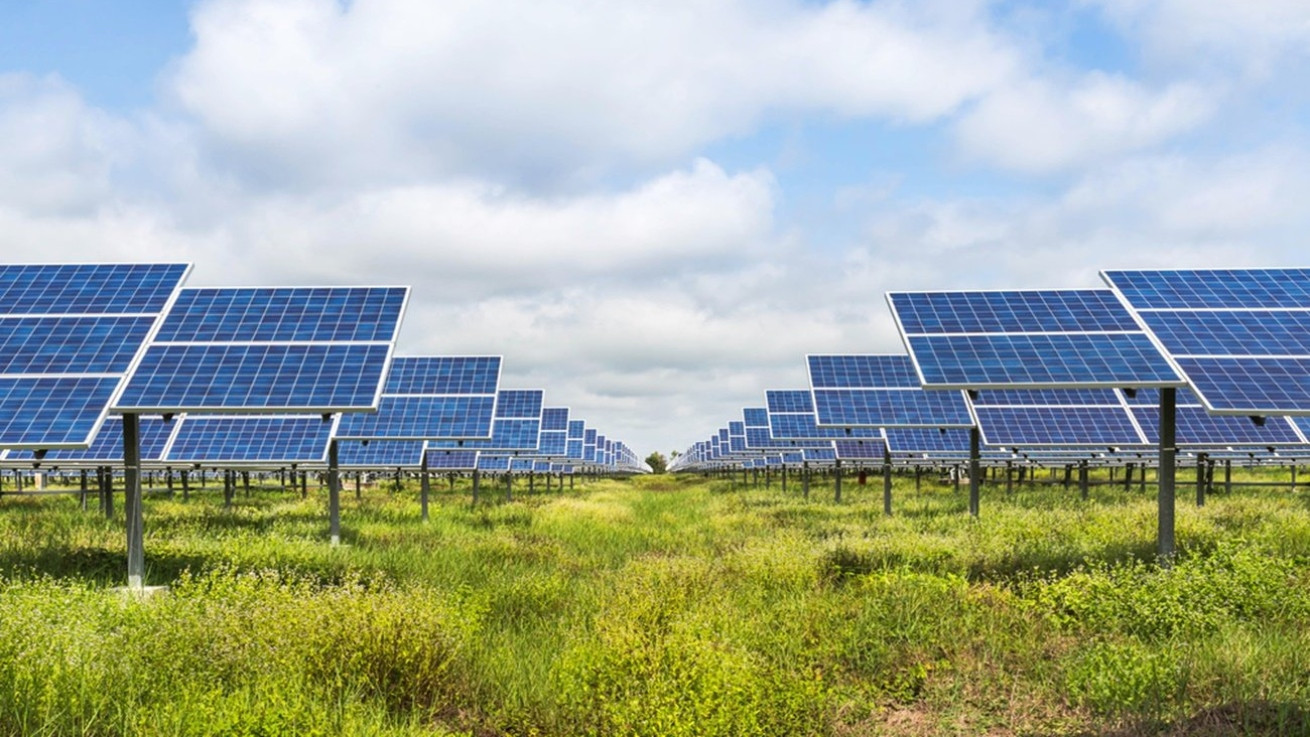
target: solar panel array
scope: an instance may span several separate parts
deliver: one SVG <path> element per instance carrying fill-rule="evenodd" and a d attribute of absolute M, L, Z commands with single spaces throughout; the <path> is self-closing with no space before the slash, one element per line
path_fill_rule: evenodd
<path fill-rule="evenodd" d="M 64 265 L 0 265 L 0 448 L 26 448 L 38 450 L 89 446 L 113 402 L 190 269 L 186 264 L 68 264 Z"/>
<path fill-rule="evenodd" d="M 1212 269 L 1208 270 L 1104 271 L 1101 276 L 1122 298 L 1175 362 L 1206 409 L 1218 413 L 1248 415 L 1310 414 L 1310 269 L 1269 269 L 1235 270 Z"/>

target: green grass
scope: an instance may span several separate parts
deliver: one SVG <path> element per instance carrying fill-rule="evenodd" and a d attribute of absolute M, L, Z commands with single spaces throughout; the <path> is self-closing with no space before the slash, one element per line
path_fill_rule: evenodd
<path fill-rule="evenodd" d="M 437 482 L 428 523 L 420 522 L 415 490 L 368 489 L 358 502 L 349 483 L 343 496 L 345 548 L 327 546 L 323 496 L 261 490 L 225 510 L 214 488 L 185 502 L 154 495 L 145 502 L 148 581 L 171 586 L 168 593 L 140 600 L 115 590 L 125 575 L 123 520 L 80 509 L 74 497 L 0 498 L 0 735 L 206 734 L 547 735 L 1310 734 L 1310 494 L 1246 487 L 1194 507 L 1181 473 L 1177 562 L 1167 570 L 1154 565 L 1154 497 L 1110 485 L 1094 487 L 1088 503 L 1058 486 L 984 487 L 981 520 L 967 517 L 965 496 L 946 485 L 897 477 L 895 516 L 883 516 L 880 478 L 863 487 L 847 480 L 842 504 L 833 504 L 831 486 L 754 488 L 719 479 L 667 476 L 600 482 L 528 496 L 521 481 L 507 504 L 502 486 L 487 486 L 483 504 L 471 506 L 466 483 L 452 493 Z"/>

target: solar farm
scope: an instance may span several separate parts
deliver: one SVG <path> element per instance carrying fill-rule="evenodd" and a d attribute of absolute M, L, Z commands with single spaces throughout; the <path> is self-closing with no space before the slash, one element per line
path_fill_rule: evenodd
<path fill-rule="evenodd" d="M 405 286 L 189 287 L 190 264 L 19 264 L 0 268 L 0 734 L 741 735 L 1310 735 L 1310 504 L 1302 469 L 1310 455 L 1310 269 L 1103 271 L 1099 287 L 888 293 L 886 303 L 904 350 L 797 355 L 792 381 L 760 392 L 672 458 L 667 473 L 652 473 L 640 454 L 543 388 L 513 382 L 512 343 L 477 355 L 402 355 L 405 311 L 422 292 Z"/>

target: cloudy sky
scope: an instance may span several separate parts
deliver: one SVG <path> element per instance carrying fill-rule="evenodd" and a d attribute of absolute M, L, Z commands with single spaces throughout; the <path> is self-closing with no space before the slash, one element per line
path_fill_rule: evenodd
<path fill-rule="evenodd" d="M 6 260 L 189 260 L 196 264 L 192 285 L 411 284 L 415 290 L 400 342 L 403 352 L 504 354 L 506 386 L 546 388 L 548 398 L 639 451 L 682 449 L 762 400 L 764 389 L 805 386 L 805 353 L 900 351 L 883 294 L 888 289 L 1095 286 L 1097 269 L 1110 267 L 1304 265 L 1310 261 L 1310 4 L 1302 0 L 1086 0 L 1067 2 L 735 0 L 353 0 L 118 0 L 11 0 L 0 5 L 0 251 Z"/>

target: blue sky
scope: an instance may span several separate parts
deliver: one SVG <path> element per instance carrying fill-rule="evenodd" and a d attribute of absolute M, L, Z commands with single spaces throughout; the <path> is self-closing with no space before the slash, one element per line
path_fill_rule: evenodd
<path fill-rule="evenodd" d="M 534 387 L 640 450 L 681 448 L 761 399 L 766 388 L 803 387 L 805 353 L 900 351 L 882 295 L 889 289 L 1093 286 L 1100 267 L 1305 265 L 1310 186 L 1309 5 L 1298 0 L 1075 0 L 1071 2 L 712 0 L 677 2 L 334 0 L 198 0 L 190 3 L 18 0 L 0 5 L 0 246 L 11 259 L 185 259 L 197 263 L 193 284 L 406 283 L 416 287 L 401 346 L 408 353 L 504 353 L 507 383 Z"/>

